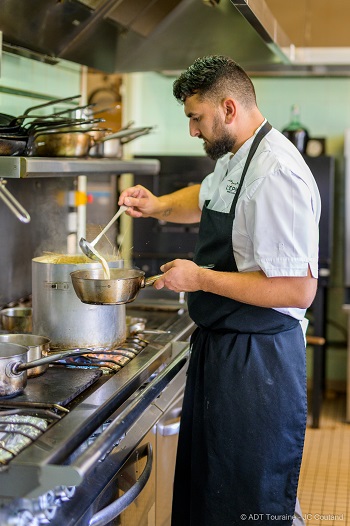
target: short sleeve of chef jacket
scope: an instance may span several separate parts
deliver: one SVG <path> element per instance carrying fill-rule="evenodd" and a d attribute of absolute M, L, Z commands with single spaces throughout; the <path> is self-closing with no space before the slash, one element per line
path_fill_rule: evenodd
<path fill-rule="evenodd" d="M 314 277 L 318 277 L 318 228 L 321 206 L 319 193 L 313 175 L 301 155 L 290 141 L 273 128 L 260 144 L 251 162 L 237 203 L 232 235 L 232 243 L 235 260 L 239 271 L 247 271 L 262 270 L 268 277 L 283 276 L 306 276 L 309 266 Z M 200 193 L 200 206 L 203 207 L 205 201 L 210 200 L 208 207 L 228 214 L 234 195 L 233 190 L 237 187 L 253 137 L 242 146 L 234 156 L 228 154 L 219 160 L 214 171 L 202 183 Z"/>

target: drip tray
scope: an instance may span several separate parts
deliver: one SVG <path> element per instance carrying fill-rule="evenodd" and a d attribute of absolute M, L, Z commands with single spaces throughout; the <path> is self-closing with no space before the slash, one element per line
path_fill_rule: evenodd
<path fill-rule="evenodd" d="M 37 377 L 28 379 L 27 384 L 24 390 L 24 393 L 13 398 L 10 400 L 21 402 L 44 402 L 48 404 L 56 404 L 64 406 L 70 402 L 88 387 L 98 380 L 103 371 L 96 369 L 81 369 L 65 368 L 52 366 L 42 375 Z"/>

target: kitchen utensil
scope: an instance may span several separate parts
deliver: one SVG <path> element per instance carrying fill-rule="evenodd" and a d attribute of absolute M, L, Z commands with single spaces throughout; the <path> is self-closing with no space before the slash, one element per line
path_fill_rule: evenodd
<path fill-rule="evenodd" d="M 23 392 L 27 382 L 27 370 L 33 368 L 50 364 L 67 357 L 86 354 L 94 351 L 90 349 L 72 349 L 50 355 L 30 362 L 26 361 L 29 349 L 25 346 L 13 343 L 0 343 L 0 398 L 9 398 L 17 395 Z"/>
<path fill-rule="evenodd" d="M 12 308 L 7 308 L 0 311 L 0 315 L 1 323 L 2 328 L 11 332 L 12 333 L 32 333 L 32 308 L 14 307 Z"/>
<path fill-rule="evenodd" d="M 170 331 L 158 329 L 146 329 L 146 322 L 148 321 L 144 318 L 140 318 L 136 317 L 126 316 L 126 320 L 127 336 L 128 337 L 136 336 L 140 334 L 144 335 L 151 334 L 155 335 L 168 334 L 172 332 Z"/>
<path fill-rule="evenodd" d="M 27 358 L 29 362 L 39 359 L 48 354 L 49 350 L 50 340 L 46 337 L 30 334 L 0 334 L 0 343 L 11 343 L 20 345 L 24 346 L 28 349 Z M 32 368 L 27 370 L 27 377 L 30 378 L 36 377 L 44 373 L 48 367 L 48 363 L 43 365 Z"/>
<path fill-rule="evenodd" d="M 117 158 L 121 157 L 122 152 L 119 145 L 134 139 L 149 132 L 153 128 L 149 127 L 128 129 L 111 134 L 95 139 L 89 131 L 79 130 L 56 131 L 48 132 L 39 132 L 34 135 L 30 147 L 30 155 L 36 156 L 53 157 L 85 157 L 89 155 L 90 151 L 94 146 L 107 143 L 107 142 L 115 139 L 118 140 L 118 151 L 115 152 Z"/>
<path fill-rule="evenodd" d="M 0 132 L 2 135 L 0 135 L 0 156 L 18 156 L 24 153 L 27 143 L 28 137 L 25 135 L 3 135 L 3 131 L 2 131 L 0 127 Z"/>
<path fill-rule="evenodd" d="M 87 242 L 85 238 L 80 238 L 79 245 L 83 253 L 88 257 L 93 260 L 100 260 L 102 257 L 96 255 L 96 250 L 93 250 L 95 246 L 112 225 L 120 216 L 124 212 L 127 210 L 127 206 L 122 205 L 117 212 L 110 221 L 99 234 L 92 242 Z"/>
<path fill-rule="evenodd" d="M 0 178 L 0 198 L 7 206 L 11 211 L 21 222 L 25 223 L 29 223 L 31 219 L 30 215 L 5 186 L 7 182 L 4 179 Z"/>
<path fill-rule="evenodd" d="M 74 290 L 70 276 L 71 271 L 101 269 L 100 263 L 89 260 L 82 254 L 68 256 L 63 254 L 53 255 L 47 255 L 32 259 L 32 297 L 33 319 L 33 333 L 47 337 L 51 340 L 50 349 L 57 348 L 88 347 L 111 349 L 116 346 L 125 339 L 125 305 L 98 306 L 86 305 L 79 300 Z M 108 262 L 110 268 L 122 268 L 123 264 L 122 260 L 115 258 Z"/>
<path fill-rule="evenodd" d="M 75 292 L 78 297 L 83 303 L 99 305 L 119 305 L 131 302 L 135 299 L 140 289 L 146 286 L 153 285 L 156 280 L 163 276 L 163 274 L 156 275 L 146 278 L 144 271 L 133 269 L 110 269 L 110 279 L 104 279 L 103 271 L 99 270 L 85 270 L 75 271 L 71 273 L 71 278 Z M 213 264 L 200 267 L 209 269 L 214 268 Z"/>
<path fill-rule="evenodd" d="M 80 97 L 80 95 L 74 95 L 76 96 L 64 97 L 66 98 L 57 99 L 44 103 L 27 108 L 23 114 L 19 116 L 14 118 L 9 124 L 9 126 L 14 126 L 21 125 L 28 116 L 28 114 L 37 109 L 42 108 L 60 103 L 65 102 L 69 102 L 74 100 Z"/>
<path fill-rule="evenodd" d="M 103 270 L 79 270 L 71 273 L 71 278 L 75 292 L 80 300 L 84 303 L 98 305 L 119 305 L 128 303 L 134 300 L 142 287 L 152 285 L 162 274 L 145 278 L 145 274 L 143 271 L 131 269 L 110 269 L 111 279 L 107 280 L 103 278 Z"/>

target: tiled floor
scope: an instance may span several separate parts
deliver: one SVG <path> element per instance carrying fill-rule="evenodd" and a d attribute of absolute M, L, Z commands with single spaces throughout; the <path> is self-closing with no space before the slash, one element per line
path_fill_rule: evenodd
<path fill-rule="evenodd" d="M 306 526 L 350 526 L 350 424 L 345 424 L 345 396 L 339 394 L 326 398 L 323 403 L 319 429 L 314 429 L 308 426 L 306 434 L 304 453 L 300 477 L 298 494 Z"/>

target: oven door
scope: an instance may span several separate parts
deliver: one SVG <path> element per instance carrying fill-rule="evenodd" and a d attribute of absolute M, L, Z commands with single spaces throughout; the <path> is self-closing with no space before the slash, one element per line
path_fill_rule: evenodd
<path fill-rule="evenodd" d="M 179 418 L 186 379 L 187 363 L 131 427 L 117 446 L 100 464 L 86 483 L 77 487 L 74 499 L 62 507 L 60 515 L 67 525 L 82 526 L 164 526 L 169 525 L 172 499 L 172 488 L 175 465 L 175 453 L 177 445 L 177 434 L 179 427 Z M 91 504 L 85 514 L 73 523 L 71 515 L 87 498 Z M 120 465 L 120 458 L 125 458 L 123 465 L 105 485 L 101 484 L 106 472 L 112 470 L 114 465 Z M 56 515 L 55 526 L 58 518 Z"/>
<path fill-rule="evenodd" d="M 100 526 L 105 525 L 112 526 L 155 526 L 156 488 L 156 471 L 154 468 L 154 455 L 156 448 L 156 442 L 154 430 L 152 429 L 133 452 L 126 463 L 105 489 L 99 500 L 96 504 L 98 508 L 101 507 L 100 511 L 93 515 L 88 522 L 89 526 Z"/>

